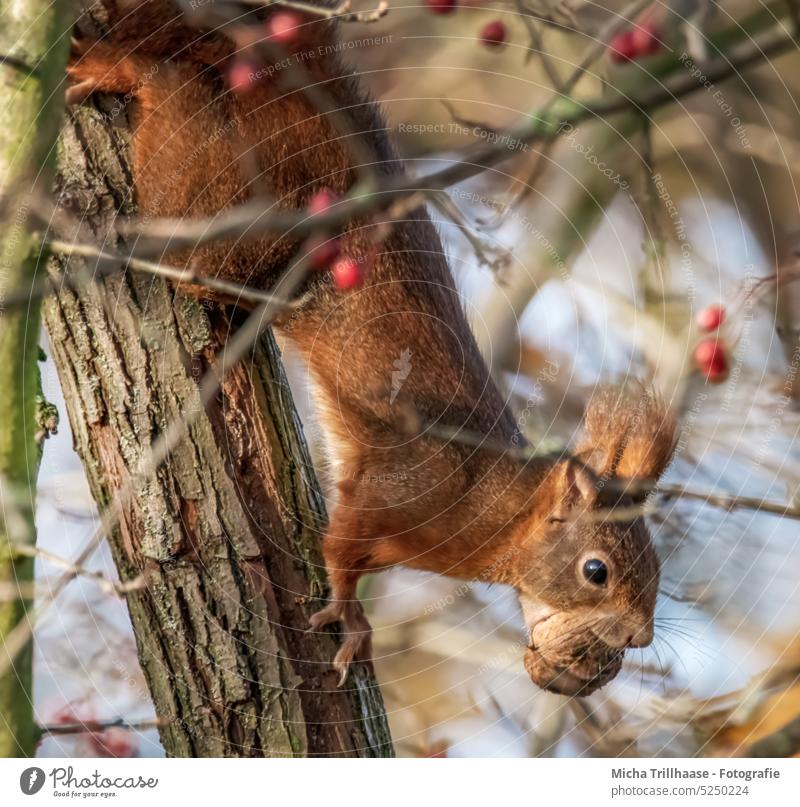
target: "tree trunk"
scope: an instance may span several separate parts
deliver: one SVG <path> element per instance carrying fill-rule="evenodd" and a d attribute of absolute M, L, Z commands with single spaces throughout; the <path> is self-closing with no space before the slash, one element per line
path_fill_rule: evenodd
<path fill-rule="evenodd" d="M 159 716 L 165 722 L 160 734 L 167 753 L 174 756 L 391 755 L 392 749 L 380 694 L 369 665 L 359 665 L 342 691 L 330 663 L 337 647 L 333 636 L 306 633 L 308 617 L 325 599 L 326 585 L 319 547 L 325 517 L 323 503 L 273 337 L 268 333 L 226 377 L 219 394 L 153 476 L 137 478 L 134 470 L 155 439 L 177 418 L 200 408 L 198 382 L 235 327 L 229 311 L 175 293 L 161 279 L 122 270 L 74 291 L 65 289 L 44 304 L 44 314 L 74 436 L 95 499 L 102 509 L 127 482 L 136 490 L 109 539 L 122 581 L 142 575 L 146 586 L 127 597 L 142 666 Z M 123 115 L 102 116 L 103 101 L 73 111 L 62 134 L 58 186 L 61 207 L 82 217 L 106 249 L 121 244 L 112 229 L 118 214 L 133 214 Z M 58 266 L 63 271 L 87 271 L 74 260 Z"/>
<path fill-rule="evenodd" d="M 0 757 L 31 756 L 35 751 L 36 737 L 32 699 L 32 649 L 29 641 L 15 659 L 6 654 L 4 640 L 27 616 L 30 596 L 19 589 L 32 584 L 33 560 L 14 549 L 14 544 L 35 544 L 35 487 L 39 456 L 35 438 L 40 315 L 39 299 L 6 311 L 3 301 L 6 292 L 24 289 L 33 281 L 41 255 L 28 230 L 29 197 L 37 180 L 46 180 L 61 111 L 61 96 L 57 90 L 66 60 L 66 42 L 59 39 L 67 24 L 67 8 L 64 3 L 10 2 L 0 0 L 0 58 L 0 110 L 3 119 L 0 128 L 0 485 L 0 667 Z"/>

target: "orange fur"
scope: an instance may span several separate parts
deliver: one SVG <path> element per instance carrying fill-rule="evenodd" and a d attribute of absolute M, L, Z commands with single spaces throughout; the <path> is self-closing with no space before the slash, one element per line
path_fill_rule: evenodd
<path fill-rule="evenodd" d="M 584 437 L 576 449 L 578 453 L 586 453 L 590 464 L 601 477 L 617 476 L 621 478 L 657 480 L 666 469 L 672 456 L 675 440 L 676 425 L 672 415 L 658 395 L 650 388 L 629 386 L 601 386 L 591 398 L 584 415 Z"/>
<path fill-rule="evenodd" d="M 337 293 L 328 282 L 318 282 L 304 307 L 276 325 L 303 356 L 320 396 L 320 413 L 338 451 L 338 495 L 323 549 L 332 587 L 332 603 L 313 618 L 313 628 L 341 619 L 346 638 L 335 662 L 344 675 L 351 660 L 369 656 L 369 626 L 356 599 L 356 585 L 362 574 L 400 564 L 464 578 L 507 583 L 562 609 L 581 598 L 560 567 L 575 563 L 576 546 L 606 540 L 588 527 L 575 542 L 550 525 L 554 511 L 565 509 L 571 517 L 597 506 L 588 487 L 577 490 L 569 464 L 518 461 L 509 455 L 438 438 L 428 429 L 432 424 L 463 428 L 510 449 L 518 441 L 513 418 L 478 352 L 433 225 L 421 208 L 394 222 L 376 252 L 369 220 L 350 222 L 341 238 L 343 252 L 355 257 L 369 256 L 374 266 L 363 288 L 348 294 Z M 301 92 L 286 93 L 275 78 L 267 77 L 243 95 L 226 92 L 223 76 L 233 54 L 233 44 L 219 34 L 198 34 L 185 25 L 168 0 L 144 0 L 133 13 L 113 8 L 111 32 L 100 42 L 82 44 L 69 69 L 80 99 L 88 90 L 131 94 L 133 100 L 133 181 L 142 218 L 206 217 L 265 191 L 281 209 L 302 210 L 315 191 L 326 186 L 344 194 L 356 179 L 350 148 L 327 116 L 319 114 Z M 192 262 L 208 274 L 268 289 L 298 251 L 298 239 L 281 234 L 206 245 L 166 258 L 177 265 Z M 383 177 L 402 171 L 380 115 L 336 57 L 326 54 L 305 63 L 312 77 L 331 96 L 377 159 L 374 169 Z M 651 435 L 660 445 L 647 447 L 643 429 L 628 435 L 629 421 L 616 417 L 609 428 L 590 413 L 587 451 L 604 455 L 624 443 L 620 460 L 608 467 L 612 473 L 641 469 L 656 473 L 667 452 L 661 431 Z M 652 607 L 653 558 L 646 532 L 632 531 L 636 543 L 620 563 L 642 563 L 647 577 L 647 604 Z M 324 45 L 335 42 L 335 26 L 319 20 L 303 36 Z M 614 605 L 640 596 L 620 581 Z M 397 381 L 397 361 L 409 356 L 406 376 Z M 420 423 L 420 435 L 408 433 L 409 418 Z M 628 602 L 639 618 L 639 605 Z"/>

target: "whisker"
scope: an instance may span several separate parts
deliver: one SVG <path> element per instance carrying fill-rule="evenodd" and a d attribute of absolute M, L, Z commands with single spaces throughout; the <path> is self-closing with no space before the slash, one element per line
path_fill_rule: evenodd
<path fill-rule="evenodd" d="M 688 678 L 689 672 L 684 661 L 682 657 L 676 650 L 672 644 L 663 636 L 661 636 L 661 641 L 664 642 L 676 658 L 680 664 Z"/>
<path fill-rule="evenodd" d="M 656 638 L 655 636 L 652 646 L 661 675 L 660 682 L 662 694 L 666 694 L 666 679 L 668 675 L 666 671 L 658 649 Z"/>
<path fill-rule="evenodd" d="M 714 655 L 702 649 L 703 636 L 689 633 L 684 633 L 679 630 L 672 628 L 661 628 L 659 632 L 663 639 L 664 634 L 670 635 L 681 640 L 687 644 L 696 652 L 711 661 L 714 657 Z"/>
<path fill-rule="evenodd" d="M 689 638 L 699 640 L 705 638 L 703 634 L 697 631 L 693 631 L 689 629 L 672 625 L 656 625 L 656 629 L 667 633 L 685 638 Z"/>

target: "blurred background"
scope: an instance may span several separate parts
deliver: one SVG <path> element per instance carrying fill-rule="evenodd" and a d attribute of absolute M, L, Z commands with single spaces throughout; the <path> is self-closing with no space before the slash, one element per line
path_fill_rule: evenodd
<path fill-rule="evenodd" d="M 370 577 L 361 593 L 375 630 L 375 662 L 399 756 L 749 755 L 783 756 L 800 752 L 800 521 L 765 511 L 749 499 L 799 506 L 800 284 L 794 283 L 800 249 L 797 190 L 800 57 L 790 52 L 714 83 L 698 78 L 698 89 L 650 113 L 626 112 L 571 128 L 545 148 L 503 138 L 504 131 L 536 115 L 586 58 L 572 94 L 587 102 L 646 89 L 677 59 L 687 73 L 769 28 L 793 25 L 794 2 L 603 2 L 520 0 L 505 3 L 392 1 L 387 15 L 375 23 L 342 25 L 344 56 L 379 100 L 410 172 L 425 174 L 456 159 L 474 143 L 501 142 L 509 157 L 469 182 L 452 187 L 430 204 L 476 334 L 496 376 L 514 398 L 522 425 L 542 452 L 574 441 L 585 401 L 596 382 L 632 377 L 655 383 L 677 412 L 682 426 L 677 455 L 664 481 L 710 497 L 655 497 L 650 518 L 664 569 L 654 645 L 627 655 L 623 674 L 588 700 L 570 699 L 536 690 L 522 667 L 523 625 L 513 591 L 400 569 Z M 39 724 L 122 718 L 134 725 L 153 717 L 124 603 L 85 578 L 77 578 L 48 613 L 36 635 L 36 699 Z M 96 514 L 64 417 L 59 433 L 48 441 L 41 470 L 38 526 L 40 547 L 69 558 L 95 526 Z M 162 753 L 155 730 L 115 728 L 105 732 L 47 737 L 39 748 L 42 756 L 155 755 Z M 326 478 L 311 392 L 291 355 L 286 356 L 288 373 L 323 483 Z M 44 394 L 65 413 L 53 366 L 44 364 Z M 114 578 L 113 562 L 102 547 L 88 565 Z M 37 560 L 37 583 L 46 593 L 58 570 Z"/>

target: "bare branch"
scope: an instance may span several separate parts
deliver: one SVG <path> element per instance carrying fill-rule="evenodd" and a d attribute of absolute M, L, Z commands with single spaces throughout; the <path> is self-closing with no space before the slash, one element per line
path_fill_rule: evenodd
<path fill-rule="evenodd" d="M 703 87 L 692 73 L 681 70 L 662 83 L 656 79 L 642 91 L 632 95 L 619 94 L 585 104 L 570 98 L 555 98 L 495 142 L 477 145 L 465 151 L 459 161 L 449 161 L 446 166 L 423 177 L 402 176 L 389 180 L 370 191 L 358 187 L 328 212 L 312 217 L 302 212 L 278 211 L 265 215 L 262 203 L 255 200 L 210 219 L 177 222 L 173 220 L 160 220 L 138 230 L 143 241 L 136 253 L 146 254 L 152 250 L 177 249 L 196 246 L 221 238 L 254 238 L 269 231 L 305 235 L 318 228 L 335 230 L 354 218 L 387 207 L 400 198 L 419 193 L 427 196 L 473 177 L 510 156 L 506 144 L 511 139 L 526 143 L 555 141 L 567 125 L 574 126 L 585 121 L 631 111 L 648 114 L 665 104 L 696 92 Z M 781 24 L 763 33 L 731 47 L 726 56 L 713 59 L 700 66 L 707 81 L 716 82 L 735 74 L 743 69 L 796 48 L 794 37 Z"/>
<path fill-rule="evenodd" d="M 285 299 L 281 299 L 272 294 L 256 288 L 219 278 L 203 275 L 188 267 L 177 268 L 141 259 L 116 255 L 88 244 L 74 244 L 53 238 L 43 243 L 53 251 L 68 257 L 95 258 L 105 272 L 118 268 L 122 262 L 128 268 L 168 279 L 176 284 L 197 285 L 222 293 L 238 301 L 258 303 L 269 303 L 283 309 L 294 308 L 298 303 Z"/>
<path fill-rule="evenodd" d="M 607 479 L 602 490 L 609 496 L 615 495 L 628 497 L 631 504 L 622 503 L 606 508 L 602 508 L 592 512 L 590 518 L 603 521 L 626 521 L 655 512 L 660 509 L 650 501 L 652 495 L 670 499 L 681 498 L 701 501 L 709 505 L 731 511 L 735 509 L 748 509 L 794 519 L 800 519 L 800 506 L 749 496 L 693 490 L 677 485 L 661 484 L 649 479 Z M 545 452 L 538 452 L 530 446 L 508 446 L 473 431 L 441 424 L 422 424 L 414 412 L 407 412 L 404 417 L 406 432 L 418 436 L 424 433 L 445 440 L 450 441 L 512 459 L 522 463 L 537 462 L 549 463 L 570 460 L 590 469 L 582 460 L 567 449 Z"/>
<path fill-rule="evenodd" d="M 530 47 L 525 57 L 525 63 L 528 64 L 535 53 L 537 54 L 547 77 L 555 88 L 559 87 L 561 79 L 552 62 L 549 55 L 544 49 L 542 35 L 525 5 L 523 0 L 513 0 L 518 13 L 522 19 L 527 31 L 530 42 Z"/>
<path fill-rule="evenodd" d="M 341 22 L 350 23 L 372 23 L 377 21 L 388 14 L 389 8 L 389 0 L 380 0 L 375 10 L 351 12 L 352 4 L 350 0 L 343 0 L 334 7 L 329 8 L 300 0 L 277 0 L 273 3 L 262 0 L 242 0 L 247 5 L 261 7 L 277 5 L 301 11 L 310 15 L 328 19 L 335 19 Z"/>
<path fill-rule="evenodd" d="M 25 62 L 25 61 L 9 54 L 0 54 L 0 66 L 7 66 L 24 73 L 27 75 L 35 75 L 36 70 Z"/>
<path fill-rule="evenodd" d="M 200 286 L 219 293 L 238 303 L 252 303 L 271 302 L 285 309 L 292 309 L 302 304 L 302 300 L 280 300 L 270 293 L 247 285 L 201 274 L 188 267 L 174 267 L 101 249 L 91 244 L 72 243 L 64 240 L 45 238 L 42 242 L 43 247 L 65 257 L 93 258 L 96 262 L 92 272 L 87 273 L 77 282 L 66 274 L 56 278 L 46 276 L 38 279 L 28 287 L 7 295 L 2 301 L 3 307 L 8 308 L 26 304 L 32 299 L 58 293 L 63 284 L 74 290 L 101 276 L 120 269 L 132 269 L 168 279 L 178 286 L 182 284 Z"/>
<path fill-rule="evenodd" d="M 130 592 L 143 589 L 146 584 L 143 576 L 139 576 L 131 581 L 116 583 L 100 573 L 91 570 L 81 565 L 76 564 L 60 556 L 38 547 L 21 544 L 10 544 L 10 551 L 16 555 L 46 560 L 57 567 L 67 571 L 75 577 L 83 577 L 96 583 L 105 593 L 123 598 Z"/>
<path fill-rule="evenodd" d="M 606 53 L 610 42 L 617 34 L 632 23 L 639 14 L 652 4 L 654 0 L 633 0 L 606 24 L 598 34 L 593 44 L 589 47 L 579 63 L 563 84 L 557 88 L 561 94 L 569 95 L 580 80 L 594 62 Z"/>
<path fill-rule="evenodd" d="M 41 734 L 47 736 L 59 736 L 86 733 L 101 733 L 111 729 L 122 729 L 137 732 L 163 728 L 169 725 L 169 721 L 162 718 L 155 718 L 146 720 L 131 722 L 120 717 L 115 719 L 106 721 L 92 720 L 71 723 L 47 724 L 39 727 Z"/>
<path fill-rule="evenodd" d="M 800 519 L 800 506 L 768 500 L 757 497 L 692 490 L 681 486 L 673 485 L 660 485 L 655 488 L 657 495 L 667 498 L 683 498 L 701 501 L 712 506 L 730 511 L 737 509 L 748 509 L 794 519 Z"/>

